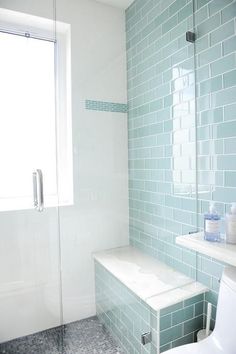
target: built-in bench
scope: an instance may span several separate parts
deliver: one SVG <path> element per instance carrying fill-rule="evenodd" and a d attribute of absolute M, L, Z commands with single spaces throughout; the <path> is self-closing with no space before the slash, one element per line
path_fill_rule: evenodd
<path fill-rule="evenodd" d="M 97 316 L 119 343 L 123 351 L 128 354 L 152 353 L 156 354 L 177 346 L 193 342 L 197 331 L 203 327 L 203 314 L 204 294 L 208 291 L 206 287 L 163 263 L 131 246 L 127 246 L 101 252 L 94 254 L 95 266 L 96 304 Z"/>

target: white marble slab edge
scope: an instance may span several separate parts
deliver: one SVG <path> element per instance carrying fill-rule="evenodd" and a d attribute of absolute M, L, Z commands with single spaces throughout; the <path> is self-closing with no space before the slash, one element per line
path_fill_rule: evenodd
<path fill-rule="evenodd" d="M 127 246 L 125 247 L 117 248 L 96 253 L 93 254 L 94 259 L 112 274 L 129 289 L 152 308 L 156 311 L 187 299 L 204 292 L 208 291 L 208 288 L 163 263 L 131 246 Z"/>
<path fill-rule="evenodd" d="M 223 241 L 221 242 L 211 242 L 204 240 L 204 236 L 203 232 L 193 234 L 189 235 L 178 236 L 176 239 L 176 244 L 180 245 L 186 248 L 190 249 L 208 256 L 217 260 L 231 265 L 236 266 L 236 245 L 228 244 Z"/>

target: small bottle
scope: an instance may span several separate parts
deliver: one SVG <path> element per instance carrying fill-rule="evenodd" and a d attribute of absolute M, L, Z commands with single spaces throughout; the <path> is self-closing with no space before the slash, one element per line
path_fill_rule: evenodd
<path fill-rule="evenodd" d="M 211 203 L 210 205 L 209 212 L 204 215 L 204 236 L 205 240 L 213 242 L 220 242 L 220 215 L 218 214 L 214 203 Z"/>
<path fill-rule="evenodd" d="M 231 210 L 229 214 L 226 214 L 226 241 L 227 243 L 236 244 L 236 203 L 232 203 Z"/>

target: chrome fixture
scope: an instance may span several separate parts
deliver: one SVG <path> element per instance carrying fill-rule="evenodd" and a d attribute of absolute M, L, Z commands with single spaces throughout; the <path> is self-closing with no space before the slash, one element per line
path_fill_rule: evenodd
<path fill-rule="evenodd" d="M 193 43 L 195 42 L 196 38 L 196 34 L 194 32 L 188 31 L 186 33 L 186 41 Z"/>
<path fill-rule="evenodd" d="M 34 206 L 37 211 L 42 212 L 44 209 L 44 202 L 43 183 L 43 177 L 42 170 L 38 169 L 35 169 L 37 170 L 33 172 L 33 191 L 34 201 L 33 199 Z"/>
<path fill-rule="evenodd" d="M 152 339 L 151 332 L 148 332 L 141 335 L 141 342 L 144 346 L 145 345 L 151 342 Z"/>

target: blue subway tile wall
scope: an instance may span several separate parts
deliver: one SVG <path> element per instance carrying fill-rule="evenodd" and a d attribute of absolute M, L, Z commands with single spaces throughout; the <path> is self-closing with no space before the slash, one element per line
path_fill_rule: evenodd
<path fill-rule="evenodd" d="M 127 104 L 120 103 L 106 102 L 102 101 L 86 100 L 85 103 L 85 108 L 88 110 L 103 111 L 108 112 L 127 113 L 128 108 L 127 105 Z"/>
<path fill-rule="evenodd" d="M 229 203 L 236 201 L 236 75 L 236 2 L 232 0 L 221 1 L 215 0 L 135 0 L 126 12 L 127 60 L 128 82 L 129 173 L 130 243 L 210 287 L 211 291 L 205 300 L 213 303 L 213 319 L 215 318 L 219 281 L 224 265 L 212 259 L 177 246 L 175 242 L 175 237 L 203 227 L 203 213 L 207 211 L 210 200 L 214 200 L 219 211 L 223 216 L 229 209 Z M 195 30 L 197 39 L 195 45 L 186 41 L 186 31 Z"/>
<path fill-rule="evenodd" d="M 155 311 L 134 294 L 99 263 L 95 262 L 96 312 L 99 319 L 111 333 L 118 343 L 124 353 L 129 354 L 156 354 L 183 344 L 192 343 L 198 330 L 203 328 L 203 313 L 204 295 L 198 295 L 192 298 L 166 308 L 158 312 Z M 141 335 L 147 332 L 151 332 L 152 339 L 150 344 L 143 346 L 141 343 Z"/>
<path fill-rule="evenodd" d="M 196 91 L 197 113 L 197 139 L 198 161 L 198 194 L 199 226 L 203 228 L 203 214 L 208 208 L 209 201 L 214 200 L 220 213 L 223 217 L 236 197 L 236 180 L 232 181 L 236 170 L 236 155 L 234 150 L 230 151 L 226 146 L 230 146 L 231 142 L 236 136 L 236 83 L 235 79 L 236 59 L 236 48 L 234 43 L 236 31 L 235 21 L 236 11 L 236 2 L 231 0 L 223 1 L 197 1 L 196 22 L 196 33 L 199 42 L 205 42 L 204 46 L 196 46 Z M 223 271 L 224 265 L 204 256 L 198 255 L 197 270 L 197 276 L 198 280 L 209 284 L 212 291 L 206 295 L 205 310 L 206 313 L 206 302 L 210 301 L 213 305 L 213 319 L 215 319 L 219 287 L 219 280 Z M 203 63 L 201 58 L 208 58 L 211 51 L 213 57 Z M 198 105 L 204 99 L 205 106 Z M 204 70 L 206 75 L 197 75 Z M 222 234 L 224 234 L 224 225 L 222 225 Z M 219 55 L 215 54 L 220 50 Z"/>
<path fill-rule="evenodd" d="M 131 244 L 155 256 L 188 275 L 194 277 L 196 265 L 196 254 L 183 249 L 175 244 L 175 236 L 196 230 L 196 212 L 197 208 L 196 191 L 196 155 L 195 132 L 195 96 L 194 49 L 193 44 L 186 42 L 186 31 L 193 29 L 193 14 L 192 1 L 187 0 L 181 1 L 140 1 L 136 0 L 127 11 L 126 31 L 127 37 L 128 98 L 129 156 L 129 188 L 130 222 L 130 238 Z"/>

